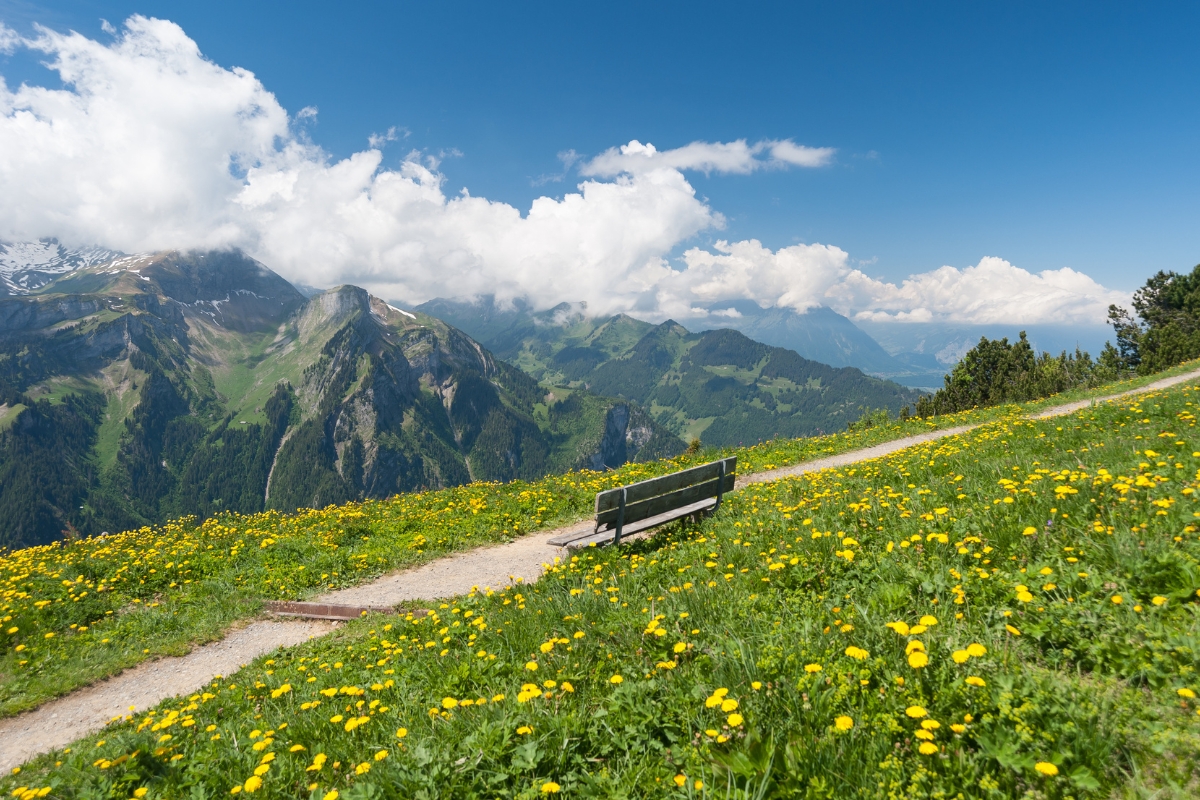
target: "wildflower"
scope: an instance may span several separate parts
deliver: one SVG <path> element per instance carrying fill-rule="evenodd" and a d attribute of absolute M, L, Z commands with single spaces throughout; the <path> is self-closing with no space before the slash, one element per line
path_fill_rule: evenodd
<path fill-rule="evenodd" d="M 905 636 L 909 634 L 910 630 L 908 625 L 900 620 L 896 622 L 891 622 L 886 624 L 886 627 L 890 628 L 900 635 Z"/>
<path fill-rule="evenodd" d="M 930 742 L 926 741 L 921 743 L 917 750 L 924 755 L 929 755 L 936 754 L 939 750 L 938 746 Z"/>
<path fill-rule="evenodd" d="M 1156 606 L 1161 606 L 1167 602 L 1167 598 L 1162 596 L 1156 596 L 1152 598 L 1152 604 Z"/>
<path fill-rule="evenodd" d="M 552 794 L 559 793 L 561 789 L 560 785 L 557 783 L 552 781 L 548 781 L 541 786 L 541 793 L 546 794 Z"/>
<path fill-rule="evenodd" d="M 244 782 L 243 787 L 244 791 L 251 794 L 261 788 L 263 782 L 259 776 L 255 775 L 249 778 Z"/>
<path fill-rule="evenodd" d="M 1038 532 L 1036 527 L 1031 526 L 1027 526 L 1022 532 L 1024 536 L 1030 536 L 1034 535 Z"/>
<path fill-rule="evenodd" d="M 742 715 L 738 713 L 732 713 L 727 718 L 727 723 L 732 727 L 738 727 L 742 725 L 744 721 L 744 719 Z"/>
<path fill-rule="evenodd" d="M 1123 603 L 1123 599 L 1121 595 L 1118 594 L 1111 597 L 1111 602 L 1118 605 Z"/>
<path fill-rule="evenodd" d="M 869 652 L 857 647 L 851 646 L 846 648 L 845 653 L 846 656 L 859 660 L 863 660 L 869 657 Z"/>
<path fill-rule="evenodd" d="M 620 674 L 616 674 L 609 678 L 609 681 L 611 684 L 618 685 L 623 682 L 623 678 Z"/>
<path fill-rule="evenodd" d="M 837 729 L 843 731 L 847 731 L 854 727 L 854 722 L 852 718 L 845 715 L 841 715 L 836 718 L 834 724 Z"/>
<path fill-rule="evenodd" d="M 931 615 L 924 615 L 919 619 L 920 624 L 924 626 L 933 626 L 938 624 L 938 621 L 936 617 Z"/>
<path fill-rule="evenodd" d="M 1184 687 L 1177 690 L 1177 694 L 1181 697 L 1189 699 L 1192 699 L 1196 697 L 1195 693 L 1192 689 Z"/>
<path fill-rule="evenodd" d="M 397 730 L 395 735 L 398 739 L 402 739 L 406 737 L 408 732 L 406 728 L 402 727 Z"/>
<path fill-rule="evenodd" d="M 810 663 L 805 666 L 805 671 L 809 673 L 816 673 L 822 671 L 822 665 L 814 663 Z"/>
<path fill-rule="evenodd" d="M 529 671 L 536 671 L 539 667 L 536 661 L 530 661 L 525 664 L 525 669 Z"/>
<path fill-rule="evenodd" d="M 381 761 L 387 758 L 389 754 L 387 750 L 380 750 L 375 753 L 374 758 L 375 761 Z"/>
<path fill-rule="evenodd" d="M 1052 777 L 1058 774 L 1059 770 L 1055 764 L 1044 762 L 1037 762 L 1034 767 L 1036 771 L 1044 775 Z"/>
<path fill-rule="evenodd" d="M 441 703 L 442 707 L 447 710 L 451 710 L 458 706 L 458 702 L 455 698 L 451 697 L 445 697 Z"/>
<path fill-rule="evenodd" d="M 1011 634 L 1015 636 L 1020 636 L 1021 634 L 1020 630 L 1010 624 L 1006 624 L 1006 630 Z"/>
<path fill-rule="evenodd" d="M 968 685 L 978 687 L 982 687 L 986 686 L 986 682 L 983 679 L 976 676 L 970 676 L 965 679 L 965 683 Z"/>
<path fill-rule="evenodd" d="M 968 654 L 972 657 L 978 658 L 984 656 L 987 651 L 985 647 L 978 643 L 971 643 L 966 649 Z"/>
<path fill-rule="evenodd" d="M 533 732 L 532 727 L 528 726 L 521 726 L 517 728 L 516 733 L 519 735 L 527 735 Z"/>
<path fill-rule="evenodd" d="M 338 800 L 339 796 L 339 793 L 336 789 L 328 791 L 323 797 L 322 800 Z"/>
<path fill-rule="evenodd" d="M 910 718 L 919 719 L 927 716 L 927 710 L 923 707 L 914 705 L 907 708 L 905 712 Z"/>
<path fill-rule="evenodd" d="M 951 656 L 953 661 L 957 664 L 961 664 L 966 662 L 970 656 L 968 650 L 957 650 L 952 652 Z"/>
<path fill-rule="evenodd" d="M 721 710 L 726 713 L 734 711 L 738 706 L 738 701 L 731 699 L 725 699 L 721 704 Z"/>
<path fill-rule="evenodd" d="M 917 669 L 925 667 L 928 663 L 928 657 L 923 651 L 914 651 L 908 655 L 908 662 L 911 668 Z"/>

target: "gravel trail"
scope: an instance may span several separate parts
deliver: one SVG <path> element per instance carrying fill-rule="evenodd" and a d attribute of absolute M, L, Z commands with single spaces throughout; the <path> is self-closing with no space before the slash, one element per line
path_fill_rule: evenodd
<path fill-rule="evenodd" d="M 296 620 L 259 620 L 231 632 L 220 641 L 197 648 L 185 656 L 165 658 L 141 664 L 109 679 L 45 704 L 34 710 L 0 721 L 0 771 L 6 772 L 39 754 L 61 747 L 98 730 L 114 718 L 152 707 L 167 698 L 198 691 L 218 675 L 230 675 L 256 657 L 281 647 L 292 646 L 329 632 L 335 625 L 324 621 Z"/>
<path fill-rule="evenodd" d="M 0 722 L 0 770 L 6 771 L 37 755 L 61 747 L 98 730 L 113 718 L 151 707 L 170 697 L 196 692 L 218 675 L 228 675 L 258 656 L 278 648 L 296 645 L 334 629 L 338 623 L 309 620 L 258 620 L 230 632 L 223 640 L 199 647 L 185 656 L 161 659 L 134 667 L 115 677 L 47 703 L 37 709 Z M 566 556 L 566 550 L 547 544 L 549 539 L 568 530 L 591 526 L 587 520 L 549 531 L 533 533 L 507 543 L 482 547 L 437 559 L 430 563 L 381 577 L 373 582 L 332 592 L 313 599 L 317 602 L 370 606 L 390 606 L 417 600 L 435 600 L 464 594 L 477 587 L 499 589 L 516 582 L 533 583 L 554 560 Z M 933 431 L 845 453 L 738 478 L 736 488 L 879 458 L 911 446 L 967 432 L 977 424 Z M 1055 406 L 1031 416 L 1035 420 L 1073 413 L 1097 403 L 1174 386 L 1200 377 L 1200 369 L 1117 394 Z"/>

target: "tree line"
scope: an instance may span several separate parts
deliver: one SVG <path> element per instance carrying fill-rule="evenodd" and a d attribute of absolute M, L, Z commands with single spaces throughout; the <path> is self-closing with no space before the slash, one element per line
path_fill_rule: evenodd
<path fill-rule="evenodd" d="M 900 415 L 925 417 L 1006 403 L 1034 400 L 1073 389 L 1086 388 L 1126 377 L 1151 374 L 1200 356 L 1200 264 L 1187 274 L 1160 270 L 1134 294 L 1132 311 L 1112 304 L 1107 317 L 1114 330 L 1116 344 L 1107 343 L 1097 359 L 1077 348 L 1074 353 L 1064 351 L 1057 355 L 1035 352 L 1022 330 L 1017 341 L 981 339 L 945 377 L 943 387 L 931 395 L 922 396 L 913 407 L 906 407 Z"/>

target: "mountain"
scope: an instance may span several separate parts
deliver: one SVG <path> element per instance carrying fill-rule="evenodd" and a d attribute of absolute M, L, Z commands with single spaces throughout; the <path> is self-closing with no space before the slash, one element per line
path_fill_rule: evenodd
<path fill-rule="evenodd" d="M 790 309 L 763 309 L 751 300 L 718 303 L 705 310 L 710 312 L 703 320 L 704 326 L 737 330 L 756 341 L 794 351 L 806 359 L 837 367 L 855 367 L 870 375 L 887 378 L 906 386 L 926 388 L 940 386 L 947 367 L 936 361 L 889 352 L 867 332 L 846 317 L 826 307 L 816 307 L 802 314 Z M 534 334 L 535 330 L 567 315 L 582 313 L 583 306 L 564 304 L 545 312 L 535 312 L 519 299 L 509 308 L 501 309 L 489 295 L 472 302 L 438 298 L 418 307 L 463 329 L 499 353 L 508 351 L 513 345 Z M 652 324 L 635 321 L 644 327 L 643 334 Z"/>
<path fill-rule="evenodd" d="M 32 242 L 10 242 L 0 241 L 0 295 L 22 295 L 37 290 L 59 276 L 79 268 L 108 262 L 123 254 L 100 247 L 68 248 L 51 238 Z"/>
<path fill-rule="evenodd" d="M 867 409 L 886 408 L 895 414 L 919 394 L 898 384 L 869 377 L 856 368 L 836 368 L 807 359 L 793 351 L 753 341 L 738 331 L 723 329 L 694 334 L 672 320 L 657 326 L 625 315 L 595 318 L 568 304 L 538 313 L 519 306 L 505 310 L 488 301 L 473 303 L 437 299 L 416 307 L 470 332 L 498 355 L 543 383 L 625 398 L 641 405 L 659 422 L 685 439 L 696 437 L 713 446 L 733 445 L 781 436 L 796 437 L 841 429 Z"/>
<path fill-rule="evenodd" d="M 205 517 L 227 510 L 296 509 L 476 480 L 531 478 L 576 467 L 602 468 L 681 452 L 684 443 L 627 400 L 599 397 L 585 390 L 548 392 L 522 371 L 499 360 L 462 331 L 427 315 L 396 309 L 355 286 L 344 286 L 307 297 L 269 269 L 237 252 L 165 252 L 74 268 L 19 296 L 0 297 L 0 519 L 0 546 L 25 546 L 71 535 L 132 528 L 187 514 Z"/>

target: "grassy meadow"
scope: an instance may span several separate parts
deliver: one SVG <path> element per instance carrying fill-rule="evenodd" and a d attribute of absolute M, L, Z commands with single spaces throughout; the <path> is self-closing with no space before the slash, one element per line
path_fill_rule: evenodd
<path fill-rule="evenodd" d="M 731 495 L 718 515 L 620 548 L 589 549 L 557 565 L 536 585 L 466 596 L 421 617 L 367 616 L 334 634 L 258 660 L 200 692 L 127 718 L 6 778 L 0 790 L 18 797 L 1195 797 L 1200 792 L 1200 385 L 1187 384 L 1042 421 L 995 409 L 991 421 L 969 432 L 905 450 L 870 463 L 767 483 Z M 24 571 L 42 576 L 55 563 L 61 595 L 37 613 L 23 597 L 12 628 L 52 622 L 62 631 L 68 610 L 140 599 L 154 609 L 89 616 L 88 631 L 14 632 L 11 639 L 29 643 L 5 665 L 8 682 L 19 668 L 54 669 L 55 655 L 85 665 L 87 651 L 102 637 L 146 635 L 124 620 L 163 619 L 200 603 L 199 593 L 221 585 L 249 598 L 294 596 L 581 513 L 598 488 L 678 465 L 635 465 L 604 475 L 572 475 L 528 485 L 478 486 L 290 517 L 248 517 L 125 535 L 124 543 L 90 541 L 23 557 Z M 742 451 L 753 469 L 868 443 L 890 427 Z M 106 565 L 105 591 L 73 578 L 91 559 Z"/>

